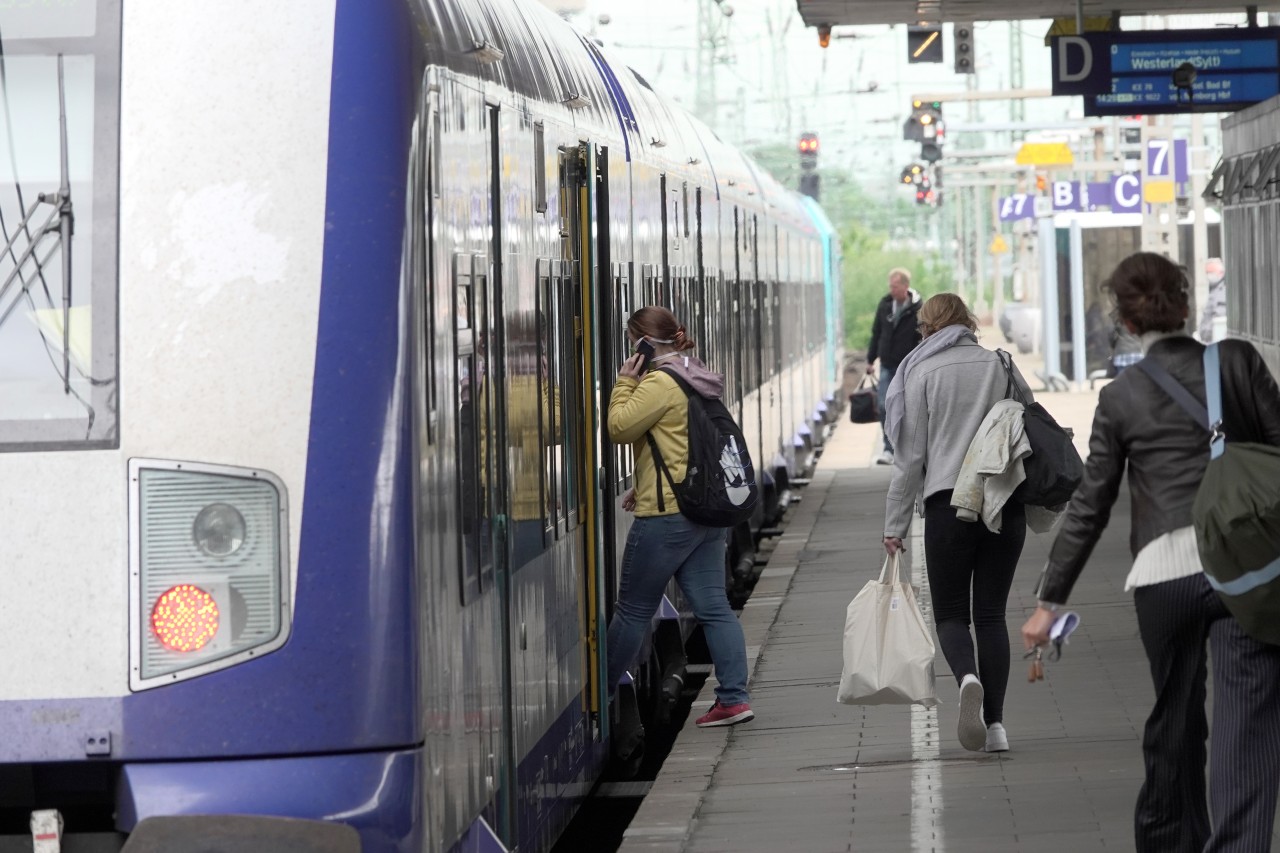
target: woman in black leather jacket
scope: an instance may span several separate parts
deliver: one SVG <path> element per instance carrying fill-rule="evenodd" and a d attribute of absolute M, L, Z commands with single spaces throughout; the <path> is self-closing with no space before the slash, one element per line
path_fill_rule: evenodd
<path fill-rule="evenodd" d="M 1208 434 L 1142 370 L 1130 369 L 1102 389 L 1095 416 L 1084 480 L 1073 496 L 1038 589 L 1040 605 L 1021 630 L 1028 649 L 1048 642 L 1048 629 L 1105 528 L 1127 466 L 1132 505 L 1130 545 L 1135 559 L 1124 588 L 1133 590 L 1140 634 L 1149 660 L 1157 698 L 1142 739 L 1146 777 L 1136 804 L 1135 829 L 1138 853 L 1269 851 L 1280 782 L 1280 648 L 1247 637 L 1207 582 L 1198 558 L 1191 509 L 1209 459 Z M 1188 312 L 1187 281 L 1181 269 L 1162 255 L 1139 253 L 1122 260 L 1107 283 L 1123 326 L 1141 338 L 1143 350 L 1204 404 L 1203 346 L 1184 332 Z M 1229 340 L 1220 344 L 1224 430 L 1228 440 L 1280 445 L 1280 391 L 1257 351 L 1247 341 Z M 1206 641 L 1213 653 L 1214 710 L 1209 788 L 1210 809 L 1206 809 Z"/>

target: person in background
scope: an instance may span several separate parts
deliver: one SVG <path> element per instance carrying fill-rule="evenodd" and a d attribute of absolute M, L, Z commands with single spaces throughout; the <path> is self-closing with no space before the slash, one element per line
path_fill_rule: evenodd
<path fill-rule="evenodd" d="M 671 486 L 659 472 L 645 434 L 651 433 L 674 482 L 683 482 L 689 454 L 688 397 L 667 370 L 675 370 L 702 397 L 721 397 L 724 378 L 687 353 L 695 346 L 670 310 L 650 305 L 635 312 L 627 322 L 627 337 L 634 348 L 646 339 L 654 348 L 648 370 L 642 373 L 644 358 L 640 352 L 628 358 L 618 373 L 608 408 L 608 432 L 612 442 L 631 442 L 636 462 L 635 487 L 624 496 L 623 508 L 636 514 L 626 541 L 617 604 L 607 632 L 607 677 L 610 696 L 636 658 L 667 584 L 674 576 L 703 629 L 718 681 L 714 706 L 695 721 L 698 727 L 730 726 L 754 719 L 747 690 L 748 671 L 743 630 L 728 601 L 725 587 L 726 529 L 698 525 L 682 514 Z"/>
<path fill-rule="evenodd" d="M 1200 564 L 1191 512 L 1209 461 L 1208 433 L 1141 369 L 1126 372 L 1102 388 L 1098 401 L 1083 481 L 1072 497 L 1037 591 L 1039 606 L 1021 628 L 1027 649 L 1048 644 L 1050 628 L 1105 528 L 1125 474 L 1132 500 L 1130 544 L 1134 559 L 1124 587 L 1133 591 L 1138 626 L 1157 695 L 1143 735 L 1145 778 L 1136 803 L 1135 830 L 1137 853 L 1247 853 L 1270 850 L 1280 782 L 1280 648 L 1248 637 L 1211 587 Z M 1105 286 L 1114 294 L 1120 320 L 1142 341 L 1146 359 L 1156 361 L 1201 403 L 1205 404 L 1204 347 L 1184 332 L 1189 309 L 1187 280 L 1181 268 L 1160 254 L 1139 252 L 1120 262 Z M 1222 429 L 1228 440 L 1280 445 L 1280 389 L 1251 343 L 1229 339 L 1220 345 L 1223 412 Z M 1206 798 L 1206 643 L 1212 653 L 1214 714 Z"/>
<path fill-rule="evenodd" d="M 1224 264 L 1220 258 L 1211 258 L 1206 261 L 1204 269 L 1209 286 L 1208 296 L 1199 322 L 1199 337 L 1202 342 L 1209 343 L 1214 341 L 1213 320 L 1226 317 L 1226 289 Z"/>
<path fill-rule="evenodd" d="M 1010 669 L 1010 643 L 1005 617 L 1008 595 L 1026 535 L 1025 508 L 1013 498 L 1004 505 L 1001 532 L 993 534 L 985 524 L 960 520 L 950 501 L 970 444 L 993 406 L 1011 394 L 1015 380 L 1028 401 L 1033 395 L 1014 365 L 1007 371 L 998 354 L 978 344 L 975 319 L 959 296 L 946 292 L 929 298 L 918 312 L 923 341 L 901 364 L 887 394 L 886 428 L 897 450 L 887 497 L 883 544 L 890 556 L 903 548 L 917 498 L 923 501 L 925 520 L 924 545 L 936 627 L 943 653 L 960 687 L 959 741 L 967 750 L 995 752 L 1009 749 L 1003 722 L 1003 705 Z M 971 620 L 977 639 L 977 659 L 970 630 Z"/>
<path fill-rule="evenodd" d="M 889 292 L 879 303 L 875 313 L 870 341 L 867 348 L 868 372 L 874 376 L 877 362 L 879 369 L 879 411 L 882 430 L 885 422 L 885 405 L 888 388 L 899 365 L 922 339 L 916 325 L 920 303 L 919 294 L 910 288 L 910 272 L 902 268 L 894 268 L 888 274 Z M 894 448 L 887 434 L 883 437 L 883 452 L 876 464 L 893 464 Z"/>

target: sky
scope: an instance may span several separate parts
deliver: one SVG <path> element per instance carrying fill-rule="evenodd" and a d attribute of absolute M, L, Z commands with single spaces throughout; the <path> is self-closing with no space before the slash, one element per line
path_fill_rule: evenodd
<path fill-rule="evenodd" d="M 722 0 L 734 13 L 725 18 L 714 0 L 581 0 L 586 9 L 566 16 L 579 29 L 595 36 L 615 55 L 634 68 L 660 92 L 694 111 L 698 62 L 698 3 L 704 3 L 718 21 L 723 44 L 716 50 L 714 130 L 728 141 L 748 149 L 770 143 L 793 144 L 802 131 L 819 133 L 824 166 L 846 167 L 871 188 L 896 186 L 900 169 L 917 157 L 919 145 L 902 141 L 902 124 L 909 114 L 914 93 L 1008 90 L 1015 77 L 1011 45 L 1021 44 L 1023 89 L 1050 88 L 1049 48 L 1043 42 L 1051 21 L 981 22 L 975 26 L 976 75 L 963 75 L 952 72 L 951 27 L 944 27 L 944 64 L 907 63 L 906 26 L 837 27 L 828 49 L 819 48 L 816 30 L 804 27 L 793 0 Z M 951 128 L 947 143 L 1006 150 L 1013 143 L 1009 132 L 959 131 L 965 125 L 1009 122 L 1013 114 L 1010 100 L 944 104 L 944 116 Z M 1025 117 L 1052 138 L 1062 138 L 1062 124 L 1082 117 L 1080 98 L 1037 98 L 1024 100 Z M 1171 27 L 1204 27 L 1245 21 L 1243 13 L 1177 17 L 1166 22 Z M 1165 23 L 1164 19 L 1125 18 L 1123 29 L 1153 29 Z"/>

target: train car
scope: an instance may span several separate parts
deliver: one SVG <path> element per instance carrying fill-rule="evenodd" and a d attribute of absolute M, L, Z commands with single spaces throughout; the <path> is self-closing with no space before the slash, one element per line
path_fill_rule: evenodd
<path fill-rule="evenodd" d="M 673 307 L 726 387 L 771 498 L 756 519 L 730 535 L 729 576 L 749 565 L 755 538 L 785 508 L 787 488 L 805 475 L 839 376 L 838 289 L 830 224 L 695 119 L 657 96 L 642 78 L 539 6 L 524 0 L 288 0 L 267 4 L 87 0 L 71 4 L 12 4 L 0 10 L 0 93 L 7 130 L 0 204 L 5 251 L 0 266 L 0 496 L 4 674 L 0 681 L 0 850 L 64 832 L 70 849 L 267 851 L 323 842 L 332 851 L 548 850 L 612 756 L 630 704 L 649 707 L 680 669 L 691 623 L 675 588 L 655 618 L 654 639 L 612 713 L 603 687 L 605 629 L 616 593 L 634 459 L 607 441 L 603 421 L 630 311 L 650 302 Z"/>

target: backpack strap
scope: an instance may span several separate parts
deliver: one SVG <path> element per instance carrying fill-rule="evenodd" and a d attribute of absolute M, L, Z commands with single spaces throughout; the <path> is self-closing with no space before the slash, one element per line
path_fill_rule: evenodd
<path fill-rule="evenodd" d="M 1213 431 L 1211 425 L 1210 414 L 1203 405 L 1156 360 L 1148 357 L 1137 362 L 1136 366 L 1151 378 L 1158 385 L 1185 411 L 1201 426 L 1207 430 Z M 1206 389 L 1207 393 L 1210 373 L 1208 365 L 1209 354 L 1206 347 L 1205 359 L 1206 365 Z M 1217 366 L 1215 357 L 1214 372 L 1215 388 L 1217 384 Z M 1218 406 L 1220 414 L 1220 396 L 1218 396 Z M 1211 398 L 1210 406 L 1214 405 Z"/>
<path fill-rule="evenodd" d="M 1210 443 L 1211 459 L 1218 459 L 1225 452 L 1225 436 L 1222 431 L 1223 414 L 1222 409 L 1220 358 L 1218 344 L 1214 343 L 1205 347 L 1203 358 L 1205 376 L 1206 398 L 1208 406 L 1207 423 L 1211 433 Z"/>
<path fill-rule="evenodd" d="M 1007 352 L 1002 349 L 997 349 L 996 354 L 1005 368 L 1007 379 L 1006 389 L 1003 399 L 1012 399 L 1024 405 L 1024 407 L 1029 405 L 1027 401 L 1022 394 L 1021 389 L 1014 380 L 1011 357 Z"/>
<path fill-rule="evenodd" d="M 675 485 L 656 442 L 651 432 L 646 432 L 646 437 L 656 469 L 660 474 L 655 480 L 655 488 L 659 512 L 665 512 L 665 503 L 662 491 L 662 476 L 664 474 L 674 493 Z"/>
<path fill-rule="evenodd" d="M 664 460 L 656 442 L 651 432 L 646 432 L 646 438 L 655 466 L 656 471 L 660 474 L 655 480 L 658 508 L 660 512 L 665 512 L 665 501 L 663 496 L 661 482 L 664 475 L 674 494 L 676 487 L 669 469 Z M 674 379 L 687 396 L 693 393 L 692 389 L 683 378 L 673 371 L 660 367 L 658 369 Z"/>

